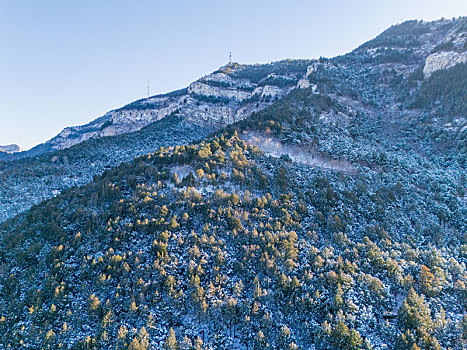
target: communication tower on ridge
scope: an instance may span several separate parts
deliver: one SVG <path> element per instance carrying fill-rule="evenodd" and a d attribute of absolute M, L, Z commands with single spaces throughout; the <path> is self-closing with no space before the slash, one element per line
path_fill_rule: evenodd
<path fill-rule="evenodd" d="M 233 65 L 232 64 L 232 55 L 230 50 L 229 55 L 229 66 Z"/>

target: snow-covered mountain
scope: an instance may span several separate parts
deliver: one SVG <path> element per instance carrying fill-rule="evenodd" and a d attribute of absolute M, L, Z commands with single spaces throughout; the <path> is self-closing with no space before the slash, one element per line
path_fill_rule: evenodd
<path fill-rule="evenodd" d="M 190 84 L 187 88 L 147 98 L 141 99 L 109 112 L 85 125 L 67 127 L 52 139 L 25 152 L 16 151 L 15 156 L 0 154 L 0 161 L 38 155 L 48 152 L 67 148 L 89 139 L 119 135 L 139 130 L 148 125 L 169 115 L 177 114 L 186 121 L 201 126 L 217 129 L 246 118 L 253 113 L 263 109 L 277 99 L 286 95 L 294 88 L 305 88 L 310 86 L 307 77 L 321 65 L 318 60 L 287 60 L 268 64 L 246 65 L 235 63 L 228 64 Z M 403 29 L 410 25 L 410 21 L 394 26 L 376 38 L 360 46 L 355 52 L 365 53 L 378 64 L 378 70 L 393 65 L 396 72 L 407 75 L 411 72 L 411 65 L 398 62 L 378 62 L 381 57 L 387 57 L 390 49 L 392 57 L 405 55 L 410 50 L 413 63 L 423 60 L 423 74 L 427 78 L 440 69 L 446 69 L 467 61 L 467 52 L 465 48 L 465 30 L 461 26 L 451 25 L 450 19 L 433 22 L 426 22 L 417 27 L 418 32 L 409 31 L 405 34 Z M 392 38 L 388 41 L 383 41 L 389 33 Z M 416 44 L 413 36 L 417 37 Z"/>
<path fill-rule="evenodd" d="M 328 97 L 337 101 L 342 108 L 338 113 L 325 112 L 320 117 L 320 125 L 346 125 L 359 114 L 383 121 L 386 136 L 394 137 L 404 123 L 412 125 L 409 130 L 423 129 L 413 135 L 413 140 L 429 138 L 436 133 L 436 145 L 443 147 L 454 142 L 460 146 L 466 130 L 467 120 L 462 102 L 462 59 L 467 51 L 466 46 L 467 28 L 463 19 L 428 22 L 411 21 L 392 27 L 347 55 L 321 60 L 286 60 L 268 64 L 244 65 L 232 63 L 192 83 L 185 89 L 136 101 L 110 112 L 86 125 L 67 128 L 51 140 L 26 152 L 8 153 L 0 152 L 0 160 L 17 160 L 12 163 L 0 163 L 0 221 L 15 215 L 36 203 L 55 195 L 72 186 L 83 185 L 104 170 L 174 142 L 192 142 L 224 126 L 242 120 L 275 103 L 280 105 L 283 97 L 297 90 L 310 90 L 312 95 Z M 447 86 L 457 83 L 457 89 L 440 90 L 440 86 Z M 304 130 L 290 134 L 303 139 Z M 344 139 L 346 132 L 340 132 L 334 139 Z M 450 72 L 447 78 L 442 72 Z M 321 148 L 327 147 L 323 140 Z"/>
<path fill-rule="evenodd" d="M 302 77 L 311 61 L 307 60 L 289 60 L 260 65 L 244 65 L 233 63 L 223 66 L 218 70 L 192 83 L 184 89 L 135 101 L 123 107 L 109 112 L 97 119 L 85 125 L 68 127 L 50 140 L 18 156 L 30 156 L 67 148 L 89 139 L 111 136 L 137 131 L 150 124 L 167 116 L 177 114 L 186 121 L 201 126 L 216 129 L 245 118 L 269 105 L 275 100 L 289 93 L 297 84 L 298 80 Z"/>
<path fill-rule="evenodd" d="M 137 101 L 80 128 L 69 130 L 39 156 L 0 163 L 0 207 L 4 219 L 26 211 L 0 224 L 0 348 L 145 349 L 398 349 L 465 349 L 467 345 L 467 125 L 467 64 L 462 62 L 467 48 L 467 18 L 430 22 L 410 21 L 392 27 L 347 55 L 310 61 L 283 61 L 269 65 L 224 67 L 177 93 Z M 134 132 L 121 133 L 153 117 L 157 120 Z M 116 135 L 104 137 L 103 130 Z"/>

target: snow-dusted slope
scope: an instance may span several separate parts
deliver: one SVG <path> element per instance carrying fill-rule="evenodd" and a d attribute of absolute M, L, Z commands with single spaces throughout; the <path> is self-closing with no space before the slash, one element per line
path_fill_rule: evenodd
<path fill-rule="evenodd" d="M 49 151 L 67 148 L 89 139 L 122 134 L 132 132 L 140 129 L 171 114 L 177 114 L 187 121 L 205 127 L 219 128 L 248 117 L 251 113 L 260 110 L 269 105 L 276 99 L 285 95 L 295 88 L 298 81 L 304 74 L 310 61 L 304 60 L 289 60 L 263 65 L 242 65 L 235 63 L 229 64 L 210 74 L 190 84 L 187 88 L 169 93 L 138 100 L 123 107 L 109 112 L 103 116 L 85 125 L 79 126 L 67 127 L 55 137 L 31 150 L 30 154 L 34 155 Z M 294 67 L 290 70 L 283 68 Z"/>
<path fill-rule="evenodd" d="M 194 82 L 184 89 L 166 94 L 139 100 L 112 111 L 86 125 L 67 128 L 51 140 L 27 152 L 11 153 L 0 152 L 0 159 L 10 160 L 18 159 L 13 163 L 0 163 L 0 222 L 72 186 L 85 184 L 104 170 L 152 151 L 161 146 L 177 142 L 181 144 L 194 141 L 217 129 L 248 117 L 254 112 L 261 110 L 277 101 L 274 106 L 283 110 L 281 122 L 290 117 L 295 131 L 285 136 L 296 143 L 304 142 L 306 130 L 295 119 L 313 109 L 334 100 L 338 108 L 323 110 L 319 116 L 318 123 L 309 136 L 314 139 L 321 129 L 329 131 L 319 145 L 319 156 L 311 163 L 328 165 L 329 154 L 337 155 L 335 143 L 355 138 L 358 133 L 365 134 L 360 124 L 347 133 L 352 122 L 372 120 L 381 124 L 385 137 L 394 138 L 405 124 L 409 124 L 413 139 L 428 138 L 435 132 L 445 135 L 436 142 L 445 149 L 453 140 L 460 145 L 467 129 L 465 115 L 459 95 L 462 90 L 462 74 L 448 73 L 459 81 L 458 89 L 440 93 L 437 87 L 444 86 L 449 79 L 437 76 L 463 65 L 441 67 L 430 77 L 424 77 L 423 70 L 429 57 L 451 52 L 466 54 L 467 19 L 430 22 L 411 21 L 391 28 L 349 54 L 330 59 L 310 60 L 289 60 L 259 65 L 243 65 L 232 63 Z M 313 106 L 297 110 L 286 102 L 294 93 L 305 94 Z M 347 155 L 350 161 L 357 159 L 355 148 L 351 148 Z M 294 160 L 296 148 L 283 148 Z M 419 146 L 417 150 L 426 154 L 426 147 Z M 375 135 L 374 128 L 368 128 L 369 135 Z"/>

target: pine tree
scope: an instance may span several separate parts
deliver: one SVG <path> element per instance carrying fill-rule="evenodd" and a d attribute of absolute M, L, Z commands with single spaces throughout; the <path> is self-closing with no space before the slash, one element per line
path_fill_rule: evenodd
<path fill-rule="evenodd" d="M 253 350 L 260 350 L 264 349 L 269 348 L 269 346 L 266 340 L 264 333 L 260 330 L 257 334 L 254 340 L 253 346 Z"/>
<path fill-rule="evenodd" d="M 432 349 L 439 349 L 439 344 L 436 338 L 432 337 L 432 333 L 434 332 L 434 323 L 431 317 L 431 312 L 423 296 L 418 295 L 413 288 L 411 288 L 405 301 L 399 310 L 399 324 L 403 331 L 397 343 L 396 349 L 410 349 L 414 343 L 421 348 Z"/>
<path fill-rule="evenodd" d="M 178 342 L 177 342 L 175 333 L 173 329 L 174 328 L 170 328 L 168 337 L 167 338 L 164 345 L 164 349 L 167 350 L 175 350 L 179 349 L 179 347 Z"/>
<path fill-rule="evenodd" d="M 191 340 L 186 336 L 185 336 L 180 345 L 180 350 L 189 350 L 193 348 L 193 345 Z"/>
<path fill-rule="evenodd" d="M 203 348 L 203 342 L 201 338 L 199 337 L 197 337 L 194 345 L 194 349 L 197 350 L 202 350 Z"/>
<path fill-rule="evenodd" d="M 422 293 L 428 296 L 434 296 L 433 285 L 435 278 L 434 276 L 431 272 L 429 268 L 422 264 L 421 269 L 419 275 L 419 279 L 420 289 Z"/>
<path fill-rule="evenodd" d="M 278 187 L 282 192 L 286 191 L 288 187 L 288 183 L 287 172 L 284 167 L 280 167 L 277 174 L 276 179 L 276 183 Z"/>
<path fill-rule="evenodd" d="M 221 329 L 221 331 L 216 334 L 215 334 L 214 338 L 213 345 L 214 350 L 222 350 L 226 349 L 226 338 L 224 333 Z"/>
<path fill-rule="evenodd" d="M 467 339 L 467 314 L 465 314 L 461 322 L 461 327 L 462 337 L 464 340 L 465 342 Z"/>

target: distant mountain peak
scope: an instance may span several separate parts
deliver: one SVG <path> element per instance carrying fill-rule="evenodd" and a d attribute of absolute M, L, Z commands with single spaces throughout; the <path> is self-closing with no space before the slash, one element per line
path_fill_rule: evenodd
<path fill-rule="evenodd" d="M 1 146 L 0 144 L 0 152 L 11 153 L 15 153 L 20 152 L 23 150 L 16 144 L 9 144 L 11 145 L 7 145 Z"/>

